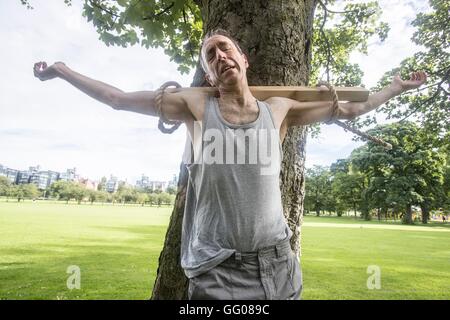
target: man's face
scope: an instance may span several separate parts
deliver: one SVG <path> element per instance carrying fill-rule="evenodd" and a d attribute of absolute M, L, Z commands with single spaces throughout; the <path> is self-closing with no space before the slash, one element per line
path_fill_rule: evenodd
<path fill-rule="evenodd" d="M 204 61 L 208 66 L 208 70 L 206 76 L 207 81 L 213 86 L 228 85 L 232 85 L 245 79 L 248 62 L 246 56 L 238 51 L 232 40 L 227 37 L 219 35 L 215 35 L 207 40 L 203 46 L 202 50 L 202 54 Z"/>

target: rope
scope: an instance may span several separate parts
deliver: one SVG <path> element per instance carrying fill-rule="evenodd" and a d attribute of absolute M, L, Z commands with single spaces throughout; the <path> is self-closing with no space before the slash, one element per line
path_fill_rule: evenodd
<path fill-rule="evenodd" d="M 159 118 L 158 126 L 159 130 L 163 133 L 170 134 L 177 130 L 182 123 L 182 121 L 174 120 L 170 120 L 165 117 L 162 111 L 163 98 L 164 92 L 167 87 L 173 86 L 177 88 L 181 88 L 180 84 L 174 81 L 168 81 L 163 84 L 156 92 L 155 101 L 156 111 Z M 164 123 L 173 126 L 171 127 L 165 127 Z"/>
<path fill-rule="evenodd" d="M 327 82 L 323 81 L 319 81 L 318 86 L 326 86 L 329 90 L 332 96 L 333 101 L 332 112 L 329 120 L 324 123 L 329 124 L 336 124 L 341 127 L 353 133 L 358 135 L 367 140 L 369 140 L 377 144 L 382 146 L 390 151 L 392 149 L 392 145 L 386 142 L 379 138 L 375 137 L 363 132 L 356 128 L 351 126 L 348 124 L 341 121 L 337 120 L 339 107 L 339 103 L 337 94 L 335 89 L 332 85 Z"/>

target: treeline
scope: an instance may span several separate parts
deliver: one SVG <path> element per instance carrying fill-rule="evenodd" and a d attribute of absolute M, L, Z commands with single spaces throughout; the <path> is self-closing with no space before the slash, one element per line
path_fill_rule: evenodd
<path fill-rule="evenodd" d="M 346 212 L 352 212 L 356 217 L 358 212 L 364 220 L 369 220 L 374 216 L 378 218 L 401 219 L 404 224 L 413 224 L 413 207 L 420 209 L 420 219 L 423 223 L 427 223 L 433 210 L 446 214 L 450 213 L 450 163 L 449 132 L 441 136 L 423 130 L 412 123 L 407 122 L 377 127 L 369 132 L 394 145 L 392 150 L 386 150 L 381 147 L 370 142 L 354 150 L 348 158 L 338 160 L 329 167 L 317 166 L 306 170 L 306 177 L 305 212 L 320 215 L 323 211 L 333 212 L 340 216 Z"/>
<path fill-rule="evenodd" d="M 158 206 L 165 205 L 174 205 L 176 189 L 170 188 L 165 192 L 158 190 L 153 191 L 151 190 L 139 189 L 123 185 L 119 186 L 118 191 L 114 193 L 110 193 L 103 190 L 93 190 L 87 189 L 82 185 L 76 182 L 68 181 L 56 181 L 50 187 L 45 190 L 39 190 L 35 184 L 23 184 L 17 185 L 11 184 L 9 180 L 5 177 L 0 176 L 0 196 L 17 199 L 19 202 L 24 199 L 34 199 L 41 198 L 61 200 L 68 202 L 74 200 L 81 204 L 82 202 L 99 203 L 129 203 L 145 205 L 154 205 Z"/>

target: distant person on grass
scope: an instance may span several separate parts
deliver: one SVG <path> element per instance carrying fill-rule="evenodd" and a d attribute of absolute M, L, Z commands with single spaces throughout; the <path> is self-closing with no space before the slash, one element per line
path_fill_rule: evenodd
<path fill-rule="evenodd" d="M 162 113 L 167 119 L 183 121 L 186 125 L 195 151 L 195 161 L 189 165 L 189 184 L 184 216 L 181 246 L 181 264 L 189 280 L 189 299 L 299 299 L 302 291 L 302 278 L 300 264 L 290 247 L 289 240 L 292 234 L 283 216 L 279 176 L 282 153 L 281 144 L 289 127 L 330 120 L 334 116 L 340 119 L 351 119 L 375 109 L 390 99 L 410 89 L 417 88 L 426 81 L 426 74 L 422 72 L 413 72 L 409 80 L 403 80 L 396 74 L 389 86 L 369 96 L 367 102 L 350 102 L 341 104 L 337 114 L 333 114 L 331 101 L 303 102 L 281 97 L 272 97 L 264 101 L 259 101 L 252 95 L 247 82 L 246 72 L 249 67 L 247 57 L 233 38 L 222 29 L 206 34 L 201 49 L 201 62 L 206 74 L 206 80 L 220 92 L 218 97 L 187 92 L 167 93 L 163 96 Z M 124 92 L 112 86 L 77 73 L 60 61 L 48 67 L 44 61 L 34 64 L 34 75 L 42 80 L 57 78 L 64 79 L 88 95 L 118 110 L 132 111 L 157 117 L 155 91 Z M 256 153 L 262 149 L 270 150 L 269 162 L 264 158 L 265 154 Z"/>

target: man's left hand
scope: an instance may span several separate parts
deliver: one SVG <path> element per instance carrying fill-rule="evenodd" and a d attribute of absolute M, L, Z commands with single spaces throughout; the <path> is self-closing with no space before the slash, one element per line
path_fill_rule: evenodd
<path fill-rule="evenodd" d="M 391 88 L 398 94 L 400 94 L 408 90 L 417 88 L 419 87 L 427 81 L 427 76 L 425 72 L 421 71 L 417 72 L 412 72 L 409 80 L 402 80 L 398 74 L 395 75 L 391 84 Z"/>

